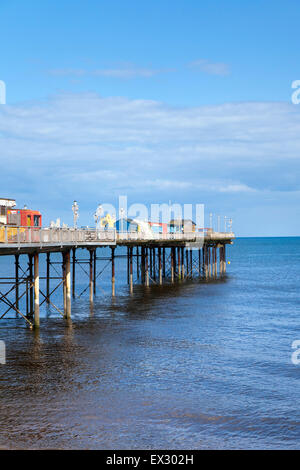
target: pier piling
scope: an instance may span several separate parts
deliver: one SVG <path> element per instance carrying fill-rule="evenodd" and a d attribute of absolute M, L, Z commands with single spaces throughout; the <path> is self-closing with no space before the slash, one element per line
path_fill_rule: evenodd
<path fill-rule="evenodd" d="M 34 256 L 34 326 L 35 328 L 39 328 L 40 324 L 39 307 L 39 254 L 35 253 Z"/>
<path fill-rule="evenodd" d="M 15 255 L 15 305 L 18 310 L 19 308 L 19 255 Z M 17 311 L 16 314 L 17 316 Z"/>
<path fill-rule="evenodd" d="M 130 292 L 132 295 L 133 291 L 133 248 L 130 247 L 129 249 L 130 263 Z"/>
<path fill-rule="evenodd" d="M 116 296 L 115 295 L 115 256 L 114 251 L 115 253 L 115 248 L 113 247 L 111 247 L 111 257 L 112 275 L 111 283 L 112 285 L 112 297 Z"/>
<path fill-rule="evenodd" d="M 91 250 L 89 252 L 90 257 L 89 262 L 89 297 L 90 303 L 93 303 L 94 285 L 94 275 L 93 277 L 94 272 L 93 268 L 94 252 L 95 251 Z"/>
<path fill-rule="evenodd" d="M 158 257 L 159 273 L 159 283 L 161 286 L 163 282 L 162 271 L 162 264 L 161 251 L 161 247 L 159 247 L 158 250 Z"/>
<path fill-rule="evenodd" d="M 148 249 L 146 246 L 145 251 L 145 268 L 146 274 L 145 272 L 146 276 L 146 285 L 148 288 L 149 284 L 149 262 L 148 253 Z"/>
<path fill-rule="evenodd" d="M 65 254 L 65 285 L 66 283 L 65 290 L 66 299 L 65 303 L 66 307 L 65 315 L 66 319 L 71 317 L 71 269 L 70 254 L 70 250 L 68 250 Z"/>

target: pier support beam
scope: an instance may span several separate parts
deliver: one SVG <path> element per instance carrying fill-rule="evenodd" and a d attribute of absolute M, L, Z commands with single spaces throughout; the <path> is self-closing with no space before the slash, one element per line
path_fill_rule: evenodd
<path fill-rule="evenodd" d="M 129 277 L 130 279 L 130 268 L 129 264 L 130 252 L 130 247 L 127 247 L 127 283 L 128 285 L 130 281 Z"/>
<path fill-rule="evenodd" d="M 214 274 L 216 278 L 218 273 L 217 262 L 217 249 L 215 245 L 214 247 Z"/>
<path fill-rule="evenodd" d="M 66 258 L 65 253 L 62 253 L 62 270 L 63 288 L 63 294 L 64 316 L 66 317 L 67 306 L 66 301 Z"/>
<path fill-rule="evenodd" d="M 159 284 L 162 285 L 162 264 L 161 253 L 161 249 L 159 246 L 158 251 L 158 258 L 159 274 Z"/>
<path fill-rule="evenodd" d="M 96 294 L 96 285 L 97 271 L 96 273 L 97 265 L 97 247 L 93 252 L 94 256 L 93 257 L 93 292 L 95 296 Z"/>
<path fill-rule="evenodd" d="M 112 287 L 112 297 L 116 296 L 115 295 L 115 256 L 114 251 L 115 253 L 115 248 L 113 247 L 111 247 L 111 256 L 112 274 L 112 281 L 111 279 Z"/>
<path fill-rule="evenodd" d="M 199 277 L 201 277 L 201 248 L 199 248 L 198 253 L 198 263 Z"/>
<path fill-rule="evenodd" d="M 141 279 L 143 284 L 145 284 L 145 248 L 143 247 L 141 247 Z"/>
<path fill-rule="evenodd" d="M 89 260 L 89 299 L 90 303 L 93 303 L 94 285 L 94 273 L 93 266 L 94 254 L 94 250 L 89 250 L 90 259 Z"/>
<path fill-rule="evenodd" d="M 149 248 L 149 257 L 150 273 L 151 278 L 153 274 L 153 265 L 152 252 L 152 248 Z"/>
<path fill-rule="evenodd" d="M 192 249 L 188 250 L 190 251 L 190 276 L 192 279 L 193 275 L 193 251 Z"/>
<path fill-rule="evenodd" d="M 15 305 L 18 310 L 19 308 L 19 255 L 15 255 Z"/>
<path fill-rule="evenodd" d="M 182 278 L 184 281 L 185 277 L 185 273 L 184 256 L 184 247 L 181 247 L 181 272 Z"/>
<path fill-rule="evenodd" d="M 129 276 L 130 286 L 130 292 L 132 295 L 133 291 L 133 248 L 129 248 L 129 254 L 130 258 L 129 263 L 130 272 Z"/>
<path fill-rule="evenodd" d="M 181 249 L 179 246 L 177 249 L 178 268 L 178 279 L 181 280 L 182 276 L 182 271 L 181 273 L 182 269 L 181 256 Z"/>
<path fill-rule="evenodd" d="M 47 253 L 46 256 L 46 303 L 48 304 L 50 303 L 49 299 L 50 295 L 50 253 Z"/>
<path fill-rule="evenodd" d="M 207 279 L 209 274 L 208 267 L 208 248 L 206 244 L 204 248 L 205 265 L 205 278 Z"/>
<path fill-rule="evenodd" d="M 163 273 L 163 278 L 167 277 L 166 276 L 166 265 L 165 252 L 165 248 L 164 246 L 162 250 L 163 250 L 162 254 L 163 252 L 163 260 L 162 265 L 163 263 L 162 267 L 163 271 L 162 275 Z"/>
<path fill-rule="evenodd" d="M 70 251 L 68 250 L 65 254 L 65 293 L 66 297 L 65 306 L 66 304 L 65 317 L 67 318 L 71 318 L 71 266 L 70 255 Z"/>
<path fill-rule="evenodd" d="M 174 249 L 172 246 L 171 251 L 171 281 L 173 284 L 174 280 Z"/>
<path fill-rule="evenodd" d="M 136 265 L 137 275 L 137 279 L 141 278 L 140 277 L 140 272 L 139 257 L 139 247 L 136 247 Z"/>
<path fill-rule="evenodd" d="M 72 250 L 72 293 L 73 299 L 75 296 L 75 286 L 76 268 L 76 250 L 74 247 Z"/>
<path fill-rule="evenodd" d="M 33 317 L 34 308 L 33 304 L 34 302 L 34 298 L 33 275 L 33 256 L 34 255 L 30 254 L 28 256 L 28 268 L 29 274 L 28 278 L 29 288 L 29 306 L 28 317 L 31 318 Z"/>
<path fill-rule="evenodd" d="M 225 245 L 221 245 L 219 248 L 219 264 L 220 274 L 223 275 L 225 274 L 226 270 L 226 260 Z"/>
<path fill-rule="evenodd" d="M 34 254 L 34 326 L 35 328 L 39 328 L 40 324 L 39 309 L 39 256 L 38 254 Z"/>
<path fill-rule="evenodd" d="M 146 248 L 145 251 L 145 276 L 146 280 L 145 278 L 145 283 L 148 288 L 149 284 L 149 267 L 148 252 L 148 248 Z"/>
<path fill-rule="evenodd" d="M 186 272 L 188 278 L 189 276 L 189 258 L 188 251 L 187 247 L 185 251 L 186 253 Z"/>

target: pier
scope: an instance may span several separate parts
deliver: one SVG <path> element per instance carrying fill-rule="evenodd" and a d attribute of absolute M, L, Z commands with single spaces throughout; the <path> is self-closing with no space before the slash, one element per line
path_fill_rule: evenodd
<path fill-rule="evenodd" d="M 23 227 L 13 228 L 6 226 L 1 228 L 0 239 L 0 256 L 10 256 L 14 263 L 14 277 L 0 277 L 0 300 L 5 309 L 0 315 L 0 319 L 4 319 L 9 312 L 13 312 L 27 323 L 30 328 L 40 328 L 40 307 L 45 303 L 52 307 L 64 318 L 71 319 L 72 299 L 76 292 L 76 272 L 79 265 L 84 269 L 88 277 L 89 300 L 92 305 L 104 269 L 111 269 L 111 296 L 116 297 L 116 259 L 127 258 L 127 281 L 130 294 L 134 292 L 134 283 L 139 283 L 148 287 L 153 284 L 162 286 L 166 283 L 184 282 L 185 280 L 199 278 L 207 281 L 226 274 L 226 245 L 232 244 L 235 237 L 233 232 L 215 232 L 211 229 L 180 233 L 159 233 L 147 234 L 136 232 L 120 232 L 114 229 L 100 230 L 94 229 Z M 54 304 L 52 296 L 60 288 L 63 292 L 63 309 Z M 39 266 L 41 254 L 46 254 L 46 276 L 41 278 Z M 53 262 L 52 253 L 61 253 L 60 270 L 56 270 L 57 261 Z M 100 256 L 103 247 L 109 248 L 111 256 Z M 26 269 L 21 268 L 20 261 L 21 257 L 27 257 Z M 105 268 L 97 269 L 100 261 L 105 263 Z M 20 304 L 21 298 L 26 308 L 22 310 Z M 123 246 L 122 255 L 117 251 Z M 41 280 L 46 287 L 42 291 Z"/>

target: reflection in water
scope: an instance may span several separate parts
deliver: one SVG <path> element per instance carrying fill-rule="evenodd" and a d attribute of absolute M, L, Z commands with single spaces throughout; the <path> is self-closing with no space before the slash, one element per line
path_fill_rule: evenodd
<path fill-rule="evenodd" d="M 225 281 L 179 283 L 174 285 L 146 288 L 135 286 L 134 295 L 129 295 L 127 286 L 118 284 L 117 297 L 112 301 L 109 295 L 109 283 L 104 280 L 98 295 L 92 308 L 86 297 L 78 298 L 73 302 L 72 321 L 64 320 L 49 307 L 45 307 L 40 331 L 29 331 L 20 320 L 12 319 L 0 323 L 0 338 L 7 342 L 7 364 L 0 367 L 0 448 L 129 448 L 249 448 L 270 447 L 299 448 L 299 413 L 297 408 L 299 371 L 290 361 L 290 343 L 300 335 L 297 328 L 300 243 L 298 239 L 289 242 L 285 239 L 238 240 L 232 252 L 230 273 Z M 281 290 L 277 287 L 280 276 Z M 273 254 L 282 253 L 282 258 Z"/>

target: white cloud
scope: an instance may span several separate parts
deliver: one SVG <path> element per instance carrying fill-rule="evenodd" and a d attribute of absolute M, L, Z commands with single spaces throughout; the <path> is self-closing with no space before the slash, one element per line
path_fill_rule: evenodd
<path fill-rule="evenodd" d="M 174 72 L 174 69 L 155 69 L 149 68 L 137 67 L 133 65 L 127 65 L 126 67 L 112 68 L 105 68 L 92 70 L 76 69 L 57 69 L 49 70 L 49 74 L 53 76 L 71 76 L 75 77 L 92 76 L 96 77 L 99 76 L 103 77 L 124 79 L 143 78 L 149 78 L 163 73 L 167 73 Z"/>
<path fill-rule="evenodd" d="M 251 197 L 268 192 L 294 192 L 300 190 L 300 108 L 287 103 L 232 103 L 215 106 L 187 107 L 172 107 L 155 101 L 120 98 L 103 98 L 96 94 L 59 94 L 47 101 L 0 107 L 0 159 L 2 171 L 1 192 L 12 196 L 36 194 L 36 199 L 56 201 L 63 195 L 65 200 L 74 197 L 84 199 L 108 200 L 121 191 L 132 195 L 144 194 L 152 198 L 194 198 L 201 202 L 215 197 Z"/>
<path fill-rule="evenodd" d="M 224 63 L 214 63 L 209 61 L 205 59 L 199 59 L 190 63 L 189 66 L 192 68 L 197 69 L 205 73 L 213 75 L 217 75 L 224 76 L 229 74 L 230 72 L 230 68 L 228 64 Z"/>

